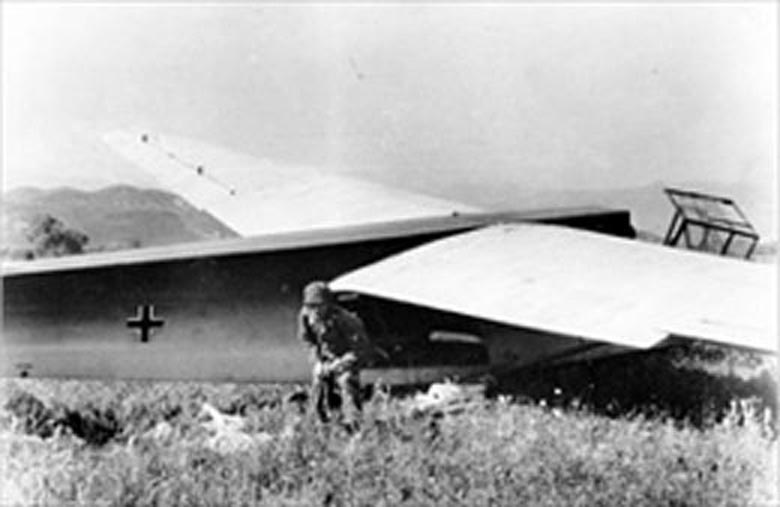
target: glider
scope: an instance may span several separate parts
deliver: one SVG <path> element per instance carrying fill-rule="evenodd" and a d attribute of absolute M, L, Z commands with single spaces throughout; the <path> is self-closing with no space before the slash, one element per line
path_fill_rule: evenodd
<path fill-rule="evenodd" d="M 590 208 L 494 213 L 446 200 L 304 168 L 285 168 L 185 139 L 137 132 L 106 135 L 106 143 L 158 179 L 162 185 L 215 216 L 242 237 L 229 239 L 3 264 L 2 375 L 92 378 L 199 379 L 229 381 L 294 382 L 307 380 L 310 374 L 305 351 L 294 335 L 301 288 L 312 279 L 330 279 L 343 304 L 362 315 L 377 352 L 371 367 L 363 372 L 366 382 L 381 379 L 388 384 L 422 384 L 454 376 L 462 377 L 550 360 L 573 360 L 664 346 L 678 340 L 701 340 L 772 353 L 776 351 L 776 267 L 637 242 L 628 211 Z"/>

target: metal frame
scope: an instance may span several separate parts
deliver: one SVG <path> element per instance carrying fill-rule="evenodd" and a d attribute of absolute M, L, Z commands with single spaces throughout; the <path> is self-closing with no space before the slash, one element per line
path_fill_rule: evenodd
<path fill-rule="evenodd" d="M 674 207 L 675 212 L 664 239 L 664 245 L 675 246 L 683 236 L 687 248 L 703 249 L 712 231 L 724 232 L 729 234 L 720 250 L 720 255 L 726 255 L 735 237 L 743 237 L 750 240 L 750 244 L 745 255 L 746 260 L 750 258 L 758 243 L 760 237 L 737 204 L 731 199 L 698 192 L 669 188 L 665 188 L 664 191 Z M 698 245 L 692 244 L 689 229 L 690 225 L 702 227 L 703 233 Z M 711 211 L 713 208 L 720 212 L 715 217 Z"/>

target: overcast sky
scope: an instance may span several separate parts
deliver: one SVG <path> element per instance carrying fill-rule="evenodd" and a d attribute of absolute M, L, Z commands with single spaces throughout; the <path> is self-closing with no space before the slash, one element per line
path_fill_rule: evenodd
<path fill-rule="evenodd" d="M 501 5 L 293 5 L 242 4 L 233 6 L 68 4 L 3 3 L 3 50 L 4 181 L 7 189 L 19 185 L 97 187 L 113 183 L 154 184 L 154 180 L 132 168 L 99 143 L 100 134 L 118 128 L 135 127 L 187 136 L 286 164 L 304 164 L 359 173 L 378 180 L 441 193 L 441 188 L 495 183 L 505 191 L 508 185 L 522 190 L 632 187 L 658 181 L 668 183 L 709 180 L 775 188 L 777 145 L 777 3 L 602 5 L 523 4 Z"/>

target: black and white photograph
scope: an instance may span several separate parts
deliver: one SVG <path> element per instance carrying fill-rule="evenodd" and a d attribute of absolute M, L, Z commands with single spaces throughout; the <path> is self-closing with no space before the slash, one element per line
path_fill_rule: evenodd
<path fill-rule="evenodd" d="M 31 1 L 1 1 L 2 111 L 0 230 L 0 506 L 780 506 L 778 362 L 778 78 L 780 5 L 777 1 L 689 2 L 340 3 Z"/>

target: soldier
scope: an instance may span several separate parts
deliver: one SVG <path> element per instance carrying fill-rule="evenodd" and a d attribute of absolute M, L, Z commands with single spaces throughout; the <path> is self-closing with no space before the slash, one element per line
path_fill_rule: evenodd
<path fill-rule="evenodd" d="M 313 367 L 312 390 L 313 401 L 320 421 L 327 422 L 330 409 L 336 409 L 340 399 L 342 422 L 349 428 L 353 428 L 357 423 L 357 417 L 361 410 L 359 374 L 367 355 L 368 343 L 364 325 L 360 318 L 336 304 L 327 284 L 321 281 L 308 283 L 303 292 L 303 306 L 299 314 L 298 329 L 299 338 L 310 348 Z"/>

